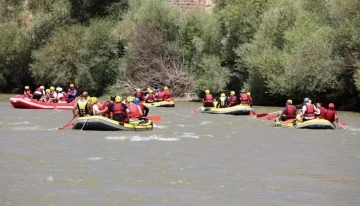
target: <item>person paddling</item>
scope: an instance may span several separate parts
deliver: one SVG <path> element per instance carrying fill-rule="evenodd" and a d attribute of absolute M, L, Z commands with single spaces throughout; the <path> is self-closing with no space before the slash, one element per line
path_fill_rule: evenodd
<path fill-rule="evenodd" d="M 86 91 L 84 91 L 81 96 L 77 103 L 73 108 L 73 113 L 74 119 L 78 114 L 80 118 L 88 115 L 90 115 L 90 109 L 91 104 L 88 100 L 88 92 Z"/>
<path fill-rule="evenodd" d="M 206 107 L 214 107 L 214 98 L 212 94 L 211 95 L 210 90 L 205 90 L 205 95 L 203 99 L 203 106 Z"/>
<path fill-rule="evenodd" d="M 230 96 L 228 98 L 228 106 L 231 107 L 236 106 L 237 104 L 237 97 L 235 95 L 235 91 L 231 91 L 230 94 Z"/>
<path fill-rule="evenodd" d="M 320 119 L 324 118 L 326 111 L 327 110 L 323 107 L 322 107 L 321 103 L 316 103 L 316 108 L 318 109 L 319 113 L 315 113 L 315 118 L 320 118 Z"/>
<path fill-rule="evenodd" d="M 334 124 L 334 122 L 338 123 L 338 115 L 336 111 L 335 110 L 335 105 L 332 103 L 331 102 L 328 106 L 328 110 L 326 111 L 324 115 L 324 119 L 325 119 L 329 121 Z"/>
<path fill-rule="evenodd" d="M 245 89 L 242 89 L 241 92 L 240 97 L 239 99 L 241 104 L 248 105 L 250 105 L 250 98 Z"/>
<path fill-rule="evenodd" d="M 219 101 L 216 106 L 216 108 L 227 108 L 228 106 L 226 99 L 226 97 L 225 93 L 221 93 L 219 100 Z"/>
<path fill-rule="evenodd" d="M 91 100 L 91 106 L 92 104 L 91 109 L 91 114 L 95 116 L 96 115 L 100 115 L 100 111 L 98 105 L 97 106 L 98 101 L 97 103 L 97 99 L 96 97 L 92 97 Z"/>
<path fill-rule="evenodd" d="M 67 92 L 67 103 L 69 103 L 75 100 L 77 95 L 77 91 L 74 84 L 70 84 L 69 87 L 68 91 Z"/>
<path fill-rule="evenodd" d="M 320 112 L 314 105 L 310 103 L 310 99 L 308 98 L 304 98 L 304 103 L 305 103 L 303 107 L 302 108 L 302 117 L 303 121 L 311 120 L 315 118 L 315 113 L 319 114 Z"/>
<path fill-rule="evenodd" d="M 34 96 L 31 94 L 30 87 L 29 86 L 25 86 L 24 89 L 24 97 L 26 98 L 30 98 L 30 99 Z"/>
<path fill-rule="evenodd" d="M 285 121 L 289 119 L 295 119 L 297 114 L 296 113 L 296 108 L 293 104 L 292 100 L 290 99 L 288 100 L 287 100 L 285 108 L 284 108 L 280 114 L 280 118 L 279 116 L 278 120 L 283 121 Z"/>
<path fill-rule="evenodd" d="M 110 113 L 109 110 L 110 106 L 112 108 L 115 102 L 115 96 L 111 96 L 110 99 L 110 101 L 107 101 L 103 104 L 100 112 L 101 114 L 102 115 L 106 117 L 110 117 Z"/>
<path fill-rule="evenodd" d="M 170 99 L 171 97 L 171 92 L 166 85 L 164 88 L 164 92 L 163 101 L 166 101 Z"/>
<path fill-rule="evenodd" d="M 126 104 L 122 103 L 121 102 L 122 98 L 120 96 L 116 96 L 115 101 L 115 103 L 112 108 L 109 108 L 110 116 L 110 118 L 117 121 L 121 123 L 127 123 L 129 122 L 128 115 L 130 111 L 129 110 Z"/>
<path fill-rule="evenodd" d="M 135 104 L 139 106 L 141 111 L 143 115 L 142 117 L 146 117 L 147 116 L 149 112 L 149 108 L 142 104 L 139 98 L 135 98 L 134 101 Z"/>
<path fill-rule="evenodd" d="M 37 88 L 34 93 L 32 97 L 33 99 L 37 99 L 39 101 L 45 94 L 45 90 L 44 86 L 41 86 Z"/>
<path fill-rule="evenodd" d="M 149 92 L 148 93 L 145 98 L 145 102 L 148 103 L 153 103 L 155 99 L 155 95 L 153 94 L 153 90 L 151 89 L 147 91 Z M 139 98 L 140 100 L 142 99 L 140 98 Z M 137 96 L 136 98 L 138 98 Z"/>

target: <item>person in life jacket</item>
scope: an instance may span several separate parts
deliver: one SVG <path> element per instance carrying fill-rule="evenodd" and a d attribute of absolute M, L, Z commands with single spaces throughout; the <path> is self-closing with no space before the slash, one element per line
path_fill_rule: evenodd
<path fill-rule="evenodd" d="M 74 85 L 75 84 L 71 84 L 70 83 L 69 88 L 67 92 L 67 103 L 69 103 L 75 100 L 77 95 L 77 91 Z"/>
<path fill-rule="evenodd" d="M 142 104 L 139 98 L 135 98 L 134 101 L 134 102 L 137 106 L 138 104 L 143 115 L 143 117 L 146 117 L 147 116 L 149 112 L 149 108 Z"/>
<path fill-rule="evenodd" d="M 226 100 L 226 96 L 225 93 L 221 93 L 219 100 L 216 106 L 216 108 L 224 108 L 228 107 L 228 104 Z"/>
<path fill-rule="evenodd" d="M 100 115 L 100 111 L 97 102 L 98 104 L 97 99 L 96 97 L 92 97 L 90 101 L 90 102 L 92 106 L 91 105 L 91 109 L 90 113 L 93 115 Z"/>
<path fill-rule="evenodd" d="M 55 91 L 55 87 L 51 86 L 50 88 L 49 101 L 55 103 L 59 102 L 57 100 L 57 92 Z"/>
<path fill-rule="evenodd" d="M 241 104 L 250 105 L 250 98 L 245 89 L 242 89 L 241 92 L 240 97 L 239 99 Z"/>
<path fill-rule="evenodd" d="M 57 93 L 57 100 L 60 104 L 61 101 L 61 103 L 65 103 L 66 101 L 66 96 L 64 95 L 68 95 L 64 92 L 63 93 L 63 89 L 61 87 L 57 87 L 56 89 Z"/>
<path fill-rule="evenodd" d="M 44 101 L 46 102 L 50 102 L 50 97 L 49 96 L 51 91 L 49 90 L 51 89 L 46 89 L 45 92 L 45 97 Z"/>
<path fill-rule="evenodd" d="M 45 90 L 44 86 L 39 86 L 41 87 L 38 87 L 35 91 L 33 95 L 33 99 L 37 99 L 39 101 L 45 94 Z"/>
<path fill-rule="evenodd" d="M 205 95 L 203 99 L 203 106 L 206 107 L 214 107 L 214 98 L 212 94 L 211 95 L 210 90 L 205 90 Z"/>
<path fill-rule="evenodd" d="M 328 106 L 328 110 L 326 111 L 324 115 L 324 119 L 325 119 L 329 121 L 334 124 L 334 122 L 338 123 L 338 115 L 336 111 L 335 110 L 335 105 L 332 103 L 331 102 Z"/>
<path fill-rule="evenodd" d="M 249 92 L 247 92 L 247 94 L 249 98 L 249 106 L 252 107 L 253 105 L 252 96 L 251 98 L 251 93 Z"/>
<path fill-rule="evenodd" d="M 155 95 L 153 94 L 153 90 L 150 89 L 148 92 L 148 93 L 145 98 L 145 102 L 148 103 L 153 103 L 155 100 Z M 142 99 L 140 98 L 139 98 L 140 100 Z"/>
<path fill-rule="evenodd" d="M 321 103 L 316 103 L 316 107 L 320 113 L 316 113 L 315 116 L 315 118 L 318 118 L 323 119 L 326 112 L 326 109 L 323 107 L 322 107 Z"/>
<path fill-rule="evenodd" d="M 137 88 L 135 94 L 134 95 L 135 99 L 136 97 L 142 100 L 143 100 L 143 93 L 142 93 L 140 88 Z"/>
<path fill-rule="evenodd" d="M 237 104 L 237 98 L 235 94 L 235 91 L 231 91 L 230 94 L 230 96 L 228 98 L 228 106 L 231 107 L 236 106 Z"/>
<path fill-rule="evenodd" d="M 76 105 L 74 106 L 73 110 L 73 114 L 74 118 L 78 116 L 79 114 L 79 117 L 83 117 L 89 115 L 90 115 L 91 108 L 91 104 L 88 100 L 88 95 L 87 91 L 84 91 L 81 96 L 79 100 L 78 100 Z"/>
<path fill-rule="evenodd" d="M 305 121 L 310 120 L 315 118 L 315 114 L 317 113 L 318 114 L 321 112 L 315 107 L 316 106 L 310 103 L 310 99 L 308 98 L 304 98 L 304 103 L 305 103 L 302 108 L 302 120 Z"/>
<path fill-rule="evenodd" d="M 100 112 L 101 114 L 102 115 L 106 117 L 110 117 L 109 107 L 113 107 L 113 105 L 115 102 L 115 96 L 111 96 L 110 99 L 110 101 L 107 101 L 103 104 Z"/>
<path fill-rule="evenodd" d="M 157 93 L 155 95 L 155 100 L 158 101 L 163 101 L 164 96 L 164 92 L 162 91 L 160 90 L 162 89 L 157 89 Z"/>
<path fill-rule="evenodd" d="M 127 123 L 129 122 L 128 115 L 130 111 L 129 110 L 126 104 L 122 103 L 121 104 L 122 99 L 120 96 L 116 96 L 118 97 L 115 97 L 115 104 L 113 104 L 113 107 L 109 107 L 110 117 L 112 119 L 122 123 Z"/>
<path fill-rule="evenodd" d="M 168 101 L 171 97 L 171 92 L 166 85 L 164 88 L 164 92 L 163 101 Z"/>
<path fill-rule="evenodd" d="M 286 103 L 286 107 L 284 108 L 280 114 L 280 118 L 279 116 L 278 120 L 283 121 L 285 121 L 289 119 L 295 119 L 297 115 L 297 111 L 295 106 L 293 104 L 292 100 L 288 99 Z"/>
<path fill-rule="evenodd" d="M 31 94 L 30 87 L 29 86 L 25 86 L 24 89 L 24 97 L 26 98 L 30 98 L 31 99 L 33 95 Z"/>
<path fill-rule="evenodd" d="M 135 118 L 139 118 L 143 116 L 142 110 L 141 109 L 139 105 L 134 103 L 134 99 L 136 98 L 130 96 L 128 97 L 127 98 L 128 106 L 130 113 L 129 115 L 130 119 Z"/>

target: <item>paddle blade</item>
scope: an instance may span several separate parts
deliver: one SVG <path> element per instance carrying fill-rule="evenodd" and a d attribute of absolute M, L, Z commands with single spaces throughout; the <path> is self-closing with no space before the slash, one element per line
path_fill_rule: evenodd
<path fill-rule="evenodd" d="M 153 116 L 147 116 L 146 118 L 154 122 L 161 123 L 162 119 L 161 121 L 161 116 L 151 115 Z"/>
<path fill-rule="evenodd" d="M 278 116 L 274 115 L 268 115 L 267 118 L 269 120 L 273 120 Z"/>
<path fill-rule="evenodd" d="M 250 111 L 250 116 L 255 116 L 256 114 L 252 111 Z"/>
<path fill-rule="evenodd" d="M 347 126 L 347 123 L 343 121 L 339 121 L 338 124 L 343 126 Z"/>
<path fill-rule="evenodd" d="M 268 113 L 258 113 L 260 114 L 256 114 L 256 118 L 259 118 L 264 117 L 268 115 Z"/>
<path fill-rule="evenodd" d="M 191 113 L 194 114 L 198 113 L 198 110 L 200 109 L 194 109 L 196 110 L 192 110 Z"/>

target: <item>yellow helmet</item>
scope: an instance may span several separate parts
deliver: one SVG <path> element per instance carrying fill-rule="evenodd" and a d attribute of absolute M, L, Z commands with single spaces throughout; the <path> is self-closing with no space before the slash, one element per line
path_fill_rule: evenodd
<path fill-rule="evenodd" d="M 91 99 L 91 103 L 94 104 L 98 103 L 97 102 L 97 98 L 96 97 L 92 97 Z"/>
<path fill-rule="evenodd" d="M 249 92 L 246 93 L 248 94 L 246 95 L 251 96 L 251 93 Z"/>
<path fill-rule="evenodd" d="M 69 85 L 71 89 L 72 88 L 74 87 L 74 84 L 71 84 Z"/>
<path fill-rule="evenodd" d="M 46 93 L 50 93 L 50 89 L 46 89 L 46 91 L 45 89 Z"/>
<path fill-rule="evenodd" d="M 50 89 L 50 91 L 55 91 L 55 87 L 53 86 L 51 86 Z"/>
<path fill-rule="evenodd" d="M 153 90 L 152 91 L 151 89 L 147 91 L 151 94 L 153 93 Z"/>
<path fill-rule="evenodd" d="M 137 88 L 136 91 L 139 92 L 142 90 L 139 88 Z"/>
<path fill-rule="evenodd" d="M 165 85 L 164 90 L 168 90 L 168 87 L 166 86 Z"/>
<path fill-rule="evenodd" d="M 122 99 L 122 97 L 118 96 L 115 97 L 115 102 L 118 103 L 120 103 Z"/>
<path fill-rule="evenodd" d="M 287 104 L 292 105 L 292 100 L 290 98 L 288 101 L 287 99 Z"/>
<path fill-rule="evenodd" d="M 30 89 L 29 86 L 25 86 L 25 90 L 29 90 Z"/>
<path fill-rule="evenodd" d="M 235 92 L 233 91 L 230 92 L 231 95 L 235 95 Z"/>
<path fill-rule="evenodd" d="M 126 100 L 129 102 L 133 102 L 134 101 L 134 97 L 130 96 L 128 96 Z"/>
<path fill-rule="evenodd" d="M 313 101 L 309 100 L 309 104 L 312 104 L 312 102 Z"/>
<path fill-rule="evenodd" d="M 151 89 L 152 88 L 147 88 L 147 91 L 150 91 Z"/>
<path fill-rule="evenodd" d="M 224 97 L 226 96 L 225 93 L 220 93 L 222 94 L 219 96 Z"/>
<path fill-rule="evenodd" d="M 87 100 L 90 101 L 91 99 L 90 95 L 89 97 L 88 95 Z"/>
<path fill-rule="evenodd" d="M 208 94 L 210 93 L 210 90 L 205 90 L 205 93 Z"/>

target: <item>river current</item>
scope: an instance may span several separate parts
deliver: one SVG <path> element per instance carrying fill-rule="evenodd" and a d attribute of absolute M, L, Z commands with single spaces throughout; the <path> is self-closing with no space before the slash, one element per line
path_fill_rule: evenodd
<path fill-rule="evenodd" d="M 248 116 L 215 115 L 199 113 L 191 114 L 192 110 L 199 107 L 199 103 L 177 103 L 176 108 L 151 108 L 150 115 L 161 115 L 162 123 L 156 124 L 153 131 L 106 132 L 63 130 L 57 130 L 72 118 L 71 111 L 55 110 L 30 110 L 9 108 L 9 102 L 0 102 L 0 205 L 360 205 L 360 122 L 358 113 L 339 112 L 340 120 L 346 122 L 348 126 L 344 129 L 338 126 L 335 130 L 311 130 L 273 127 L 273 122 L 263 118 L 256 119 Z M 281 108 L 255 107 L 256 112 L 273 112 Z"/>

